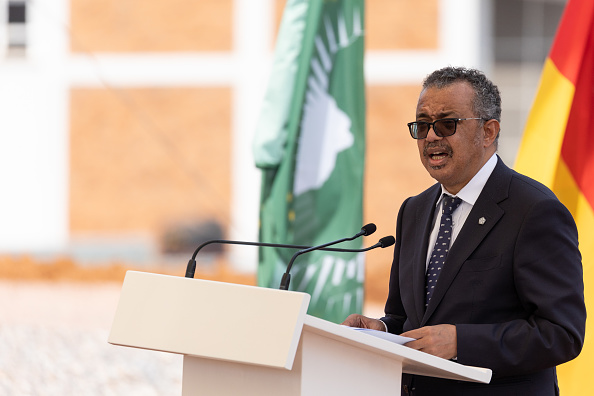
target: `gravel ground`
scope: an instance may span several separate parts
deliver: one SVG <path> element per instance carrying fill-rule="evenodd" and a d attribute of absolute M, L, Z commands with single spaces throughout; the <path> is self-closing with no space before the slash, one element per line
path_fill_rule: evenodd
<path fill-rule="evenodd" d="M 20 396 L 37 395 L 49 396 L 86 395 L 147 395 L 181 395 L 182 357 L 178 355 L 110 345 L 107 340 L 120 292 L 120 284 L 81 284 L 30 282 L 0 282 L 0 395 L 16 395 Z"/>
<path fill-rule="evenodd" d="M 183 358 L 179 355 L 110 345 L 107 341 L 122 285 L 111 283 L 14 282 L 0 281 L 0 396 L 66 396 L 73 395 L 80 396 L 93 395 L 158 396 L 181 395 L 181 386 Z M 381 316 L 382 307 L 375 305 L 367 305 L 365 311 L 368 316 Z"/>

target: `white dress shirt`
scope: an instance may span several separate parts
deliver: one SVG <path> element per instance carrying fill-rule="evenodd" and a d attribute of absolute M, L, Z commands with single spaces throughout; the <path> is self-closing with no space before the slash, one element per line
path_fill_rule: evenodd
<path fill-rule="evenodd" d="M 452 215 L 452 230 L 451 245 L 452 247 L 471 210 L 483 189 L 488 179 L 492 173 L 497 163 L 497 155 L 495 153 L 477 173 L 455 196 L 460 198 L 462 202 Z M 439 221 L 437 221 L 441 216 L 441 211 L 444 193 L 451 196 L 442 185 L 442 194 L 437 203 L 433 218 L 433 226 L 429 241 L 426 263 L 428 266 L 437 237 L 439 229 Z"/>

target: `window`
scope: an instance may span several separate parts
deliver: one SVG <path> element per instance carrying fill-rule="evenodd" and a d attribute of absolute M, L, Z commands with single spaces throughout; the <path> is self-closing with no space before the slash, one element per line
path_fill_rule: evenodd
<path fill-rule="evenodd" d="M 493 40 L 494 82 L 498 85 L 502 93 L 502 131 L 499 143 L 499 152 L 506 163 L 513 164 L 522 136 L 524 127 L 535 96 L 544 62 L 548 54 L 567 0 L 492 0 Z"/>
<path fill-rule="evenodd" d="M 27 19 L 27 14 L 26 1 L 11 0 L 8 2 L 7 19 L 7 54 L 10 56 L 20 56 L 25 55 L 27 43 L 26 25 Z"/>

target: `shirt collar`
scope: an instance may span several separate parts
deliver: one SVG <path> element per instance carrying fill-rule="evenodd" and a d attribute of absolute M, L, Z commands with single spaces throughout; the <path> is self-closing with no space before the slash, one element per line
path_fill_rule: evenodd
<path fill-rule="evenodd" d="M 461 198 L 465 202 L 474 205 L 486 183 L 493 171 L 497 163 L 497 155 L 493 154 L 492 156 L 475 175 L 455 196 Z M 451 195 L 443 186 L 441 186 L 442 192 L 442 198 L 444 194 Z M 441 197 L 436 204 L 440 205 Z"/>

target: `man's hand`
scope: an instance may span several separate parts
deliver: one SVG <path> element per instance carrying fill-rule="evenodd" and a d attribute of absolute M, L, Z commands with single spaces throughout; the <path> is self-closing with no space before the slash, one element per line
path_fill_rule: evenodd
<path fill-rule="evenodd" d="M 370 329 L 382 331 L 387 330 L 383 322 L 377 319 L 369 318 L 359 314 L 350 314 L 345 320 L 342 324 L 347 326 L 354 327 Z"/>
<path fill-rule="evenodd" d="M 411 330 L 401 334 L 402 336 L 414 338 L 416 339 L 403 345 L 405 346 L 431 354 L 446 359 L 451 359 L 457 356 L 457 334 L 455 325 L 444 324 L 442 325 L 428 326 L 417 329 Z"/>

